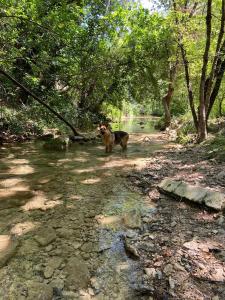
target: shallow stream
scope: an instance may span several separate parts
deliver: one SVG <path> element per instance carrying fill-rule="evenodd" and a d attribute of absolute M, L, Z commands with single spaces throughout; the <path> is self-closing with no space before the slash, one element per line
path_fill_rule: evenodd
<path fill-rule="evenodd" d="M 31 142 L 18 145 L 12 145 L 1 148 L 0 157 L 0 245 L 0 268 L 1 266 L 1 249 L 8 246 L 14 248 L 8 260 L 0 270 L 0 299 L 7 300 L 39 299 L 38 289 L 44 295 L 42 299 L 51 299 L 51 289 L 53 293 L 53 299 L 141 299 L 137 293 L 137 284 L 141 284 L 139 279 L 142 275 L 139 261 L 129 258 L 124 249 L 124 235 L 136 235 L 141 228 L 135 229 L 133 225 L 128 225 L 123 221 L 134 211 L 141 215 L 145 211 L 153 208 L 145 206 L 143 196 L 130 188 L 126 174 L 144 166 L 148 157 L 156 150 L 162 148 L 163 141 L 157 140 L 154 128 L 154 119 L 142 119 L 125 120 L 118 124 L 113 124 L 114 130 L 127 130 L 130 135 L 127 153 L 122 153 L 119 145 L 115 147 L 112 154 L 105 154 L 101 141 L 82 144 L 73 144 L 66 152 L 47 151 L 43 150 L 42 142 Z"/>

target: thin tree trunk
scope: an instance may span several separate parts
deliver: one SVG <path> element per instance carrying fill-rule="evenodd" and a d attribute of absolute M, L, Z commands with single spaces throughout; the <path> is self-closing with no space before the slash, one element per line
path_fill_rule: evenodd
<path fill-rule="evenodd" d="M 206 76 L 207 69 L 209 57 L 209 51 L 211 43 L 211 29 L 212 9 L 212 0 L 208 0 L 207 5 L 206 26 L 206 40 L 205 49 L 203 57 L 202 73 L 201 78 L 200 85 L 200 89 L 199 93 L 200 95 L 199 104 L 200 102 L 199 109 L 199 115 L 198 134 L 198 141 L 201 142 L 207 138 L 206 109 L 206 100 L 205 96 Z"/>
<path fill-rule="evenodd" d="M 23 90 L 29 95 L 34 98 L 34 99 L 45 107 L 53 114 L 59 119 L 62 121 L 71 129 L 75 136 L 79 136 L 79 134 L 73 126 L 58 113 L 47 104 L 34 94 L 20 83 L 10 75 L 7 73 L 2 69 L 0 69 L 0 73 L 2 74 L 10 80 L 17 86 L 19 87 Z"/>
<path fill-rule="evenodd" d="M 171 112 L 170 108 L 174 91 L 174 86 L 177 70 L 178 65 L 179 61 L 178 56 L 178 52 L 179 48 L 177 46 L 176 56 L 176 60 L 173 64 L 171 63 L 170 62 L 169 75 L 169 80 L 168 87 L 166 95 L 162 98 L 162 102 L 163 104 L 165 117 L 164 120 L 164 128 L 166 128 L 170 126 L 171 124 Z"/>
<path fill-rule="evenodd" d="M 224 99 L 224 97 L 225 95 L 223 95 L 220 101 L 219 106 L 219 116 L 222 117 L 223 115 L 223 111 L 222 106 Z"/>
<path fill-rule="evenodd" d="M 183 62 L 184 66 L 186 83 L 188 94 L 189 103 L 191 110 L 194 123 L 196 130 L 198 129 L 198 119 L 195 108 L 194 102 L 194 98 L 191 81 L 190 79 L 189 68 L 189 62 L 187 58 L 186 53 L 184 46 L 182 42 L 182 36 L 180 32 L 178 32 L 178 44 L 180 48 Z M 173 6 L 175 14 L 175 21 L 178 28 L 179 24 L 179 23 L 177 15 L 177 9 L 176 2 L 177 1 L 173 0 Z M 195 5 L 194 7 L 196 10 L 197 5 Z M 192 16 L 194 13 L 194 11 L 192 11 Z"/>
<path fill-rule="evenodd" d="M 210 98 L 214 82 L 214 80 L 216 76 L 216 72 L 218 61 L 220 60 L 222 52 L 223 47 L 224 49 L 224 41 L 222 45 L 222 42 L 224 34 L 225 20 L 225 0 L 222 0 L 221 15 L 220 30 L 218 36 L 217 42 L 216 49 L 213 62 L 212 65 L 210 74 L 208 79 L 207 80 L 207 84 L 205 87 L 205 97 L 206 109 L 208 110 L 209 105 L 210 101 Z"/>
<path fill-rule="evenodd" d="M 217 77 L 214 87 L 210 97 L 209 106 L 207 112 L 207 121 L 208 119 L 210 114 L 213 106 L 215 102 L 215 101 L 220 89 L 222 81 L 225 71 L 225 60 L 221 63 L 220 67 L 220 71 L 219 69 Z"/>

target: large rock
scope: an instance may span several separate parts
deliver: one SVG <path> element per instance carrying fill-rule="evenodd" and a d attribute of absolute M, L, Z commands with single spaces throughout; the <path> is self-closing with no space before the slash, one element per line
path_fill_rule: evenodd
<path fill-rule="evenodd" d="M 65 272 L 68 274 L 65 283 L 66 287 L 69 288 L 70 286 L 74 288 L 74 289 L 87 288 L 90 278 L 90 276 L 88 268 L 84 261 L 81 257 L 73 257 L 69 259 L 67 264 L 65 268 Z"/>
<path fill-rule="evenodd" d="M 158 187 L 161 192 L 171 195 L 178 198 L 182 198 L 190 201 L 202 204 L 204 204 L 208 207 L 212 208 L 216 210 L 223 210 L 225 207 L 225 194 L 224 194 L 210 190 L 206 188 L 191 185 L 182 181 L 178 181 L 168 178 L 166 179 L 165 179 L 160 183 Z"/>
<path fill-rule="evenodd" d="M 50 227 L 44 227 L 40 229 L 39 230 L 36 234 L 34 238 L 38 243 L 38 244 L 42 246 L 46 246 L 52 242 L 56 239 L 56 234 L 54 229 Z"/>
<path fill-rule="evenodd" d="M 4 266 L 11 258 L 16 252 L 18 246 L 18 242 L 17 240 L 13 240 L 9 235 L 0 235 L 0 268 Z"/>
<path fill-rule="evenodd" d="M 225 208 L 225 195 L 221 193 L 218 192 L 208 191 L 205 198 L 204 199 L 205 205 L 209 207 L 217 210 L 221 210 Z"/>

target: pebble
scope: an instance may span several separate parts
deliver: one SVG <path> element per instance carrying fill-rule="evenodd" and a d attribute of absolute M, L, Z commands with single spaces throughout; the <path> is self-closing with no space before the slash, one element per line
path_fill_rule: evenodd
<path fill-rule="evenodd" d="M 171 227 L 175 227 L 177 224 L 178 223 L 174 221 L 171 223 Z"/>
<path fill-rule="evenodd" d="M 173 271 L 173 266 L 171 264 L 167 264 L 164 268 L 163 272 L 167 275 L 171 274 Z"/>
<path fill-rule="evenodd" d="M 174 289 L 175 287 L 175 280 L 171 277 L 169 277 L 169 284 L 171 289 Z"/>
<path fill-rule="evenodd" d="M 155 278 L 157 273 L 156 274 L 156 269 L 154 268 L 146 268 L 144 269 L 145 273 L 149 276 L 147 277 L 154 278 Z"/>
<path fill-rule="evenodd" d="M 218 225 L 222 225 L 224 222 L 224 216 L 221 215 L 217 220 L 216 222 Z"/>

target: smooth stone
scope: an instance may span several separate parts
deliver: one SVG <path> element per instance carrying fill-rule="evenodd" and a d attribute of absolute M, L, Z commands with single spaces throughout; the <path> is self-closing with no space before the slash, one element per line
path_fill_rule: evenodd
<path fill-rule="evenodd" d="M 38 243 L 38 244 L 42 246 L 46 246 L 48 245 L 56 239 L 56 234 L 54 229 L 50 227 L 43 227 L 38 231 L 34 237 L 34 238 Z"/>

